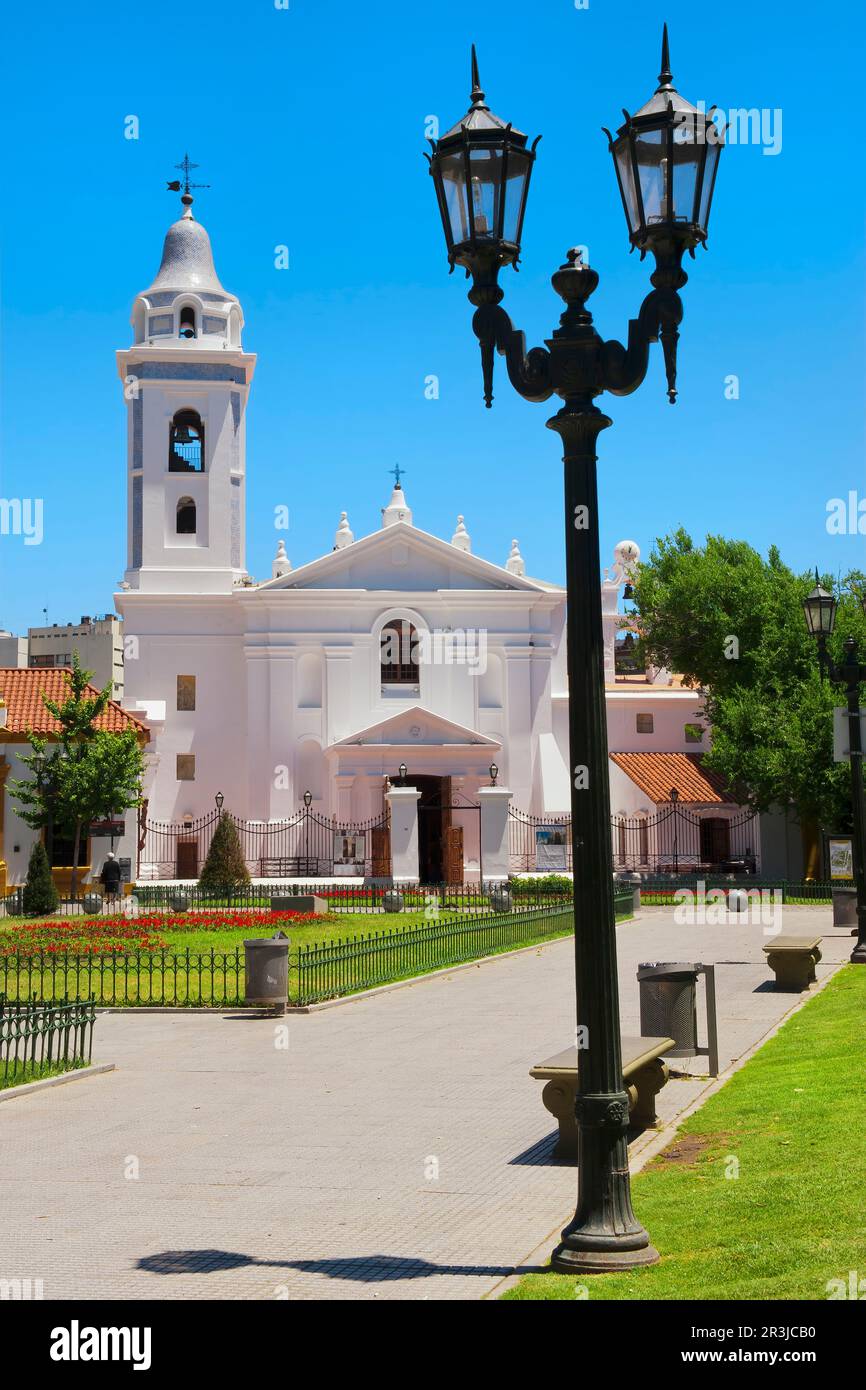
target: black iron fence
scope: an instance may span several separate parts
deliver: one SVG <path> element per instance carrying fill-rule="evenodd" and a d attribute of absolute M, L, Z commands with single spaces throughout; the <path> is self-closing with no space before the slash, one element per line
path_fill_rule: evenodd
<path fill-rule="evenodd" d="M 378 885 L 278 881 L 273 883 L 246 886 L 227 895 L 201 888 L 197 883 L 180 888 L 158 884 L 141 884 L 136 887 L 133 897 L 141 911 L 175 909 L 177 903 L 185 901 L 191 910 L 218 907 L 270 909 L 272 898 L 290 899 L 306 895 L 315 895 L 325 902 L 329 913 L 376 914 L 392 911 L 490 912 L 499 908 L 501 885 L 483 885 L 478 883 L 386 886 Z M 569 879 L 539 880 L 516 880 L 507 885 L 513 897 L 526 906 L 546 905 L 553 897 L 570 902 L 573 888 Z"/>
<path fill-rule="evenodd" d="M 692 874 L 699 870 L 755 875 L 759 870 L 758 819 L 752 812 L 722 813 L 715 810 L 697 813 L 673 802 L 646 816 L 611 816 L 613 864 L 616 870 L 671 875 Z M 570 813 L 537 816 L 512 809 L 510 813 L 510 866 L 512 873 L 572 871 Z"/>
<path fill-rule="evenodd" d="M 65 1069 L 90 1061 L 95 1008 L 93 997 L 71 1000 L 66 996 L 58 1003 L 38 1002 L 36 991 L 19 994 L 16 987 L 17 998 L 10 1000 L 0 991 L 0 1085 L 4 1086 L 27 1081 L 49 1070 Z"/>
<path fill-rule="evenodd" d="M 642 879 L 640 885 L 642 904 L 647 905 L 670 905 L 682 900 L 676 897 L 684 891 L 694 892 L 699 897 L 704 893 L 745 889 L 749 893 L 779 893 L 781 902 L 794 905 L 816 903 L 829 904 L 832 900 L 832 892 L 834 888 L 852 887 L 853 883 L 821 881 L 801 882 L 752 876 L 746 881 L 734 875 L 695 874 L 672 876 L 648 876 Z"/>
<path fill-rule="evenodd" d="M 384 877 L 391 871 L 376 861 L 387 854 L 387 814 L 366 821 L 343 823 L 305 807 L 290 818 L 265 822 L 232 816 L 248 870 L 255 879 L 345 876 L 350 879 L 374 876 L 380 868 Z M 138 881 L 196 880 L 201 872 L 221 813 L 215 810 L 205 816 L 185 822 L 157 822 L 146 819 L 141 827 Z"/>
<path fill-rule="evenodd" d="M 571 902 L 551 903 L 544 906 L 426 921 L 390 930 L 289 948 L 289 1001 L 297 1005 L 353 992 L 572 932 L 574 923 Z M 235 1007 L 244 1004 L 245 962 L 243 946 L 225 950 L 83 953 L 52 951 L 0 955 L 0 987 L 11 999 L 53 1001 L 76 997 L 101 1006 Z M 634 906 L 630 889 L 614 897 L 618 917 L 630 916 Z"/>

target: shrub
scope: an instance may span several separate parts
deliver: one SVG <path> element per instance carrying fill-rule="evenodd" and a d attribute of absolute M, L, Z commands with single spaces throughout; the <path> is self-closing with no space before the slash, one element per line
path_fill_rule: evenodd
<path fill-rule="evenodd" d="M 233 819 L 229 814 L 223 814 L 220 819 L 213 836 L 206 860 L 200 876 L 200 887 L 228 894 L 233 889 L 250 883 L 250 877 L 244 858 L 242 848 Z"/>
<path fill-rule="evenodd" d="M 27 874 L 23 892 L 23 910 L 25 915 L 30 916 L 52 913 L 58 909 L 59 901 L 46 851 L 41 840 L 35 843 L 30 854 Z"/>

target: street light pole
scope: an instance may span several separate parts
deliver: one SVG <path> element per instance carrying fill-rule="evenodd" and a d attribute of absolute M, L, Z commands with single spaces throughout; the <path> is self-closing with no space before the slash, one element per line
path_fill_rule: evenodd
<path fill-rule="evenodd" d="M 600 278 L 575 248 L 551 279 L 566 308 L 545 347 L 529 349 L 501 305 L 500 269 L 519 260 L 523 218 L 535 150 L 526 148 L 527 137 L 488 110 L 473 47 L 471 108 L 463 120 L 433 145 L 430 163 L 451 265 L 461 265 L 472 279 L 473 329 L 480 343 L 485 405 L 492 405 L 494 353 L 504 355 L 510 383 L 524 399 L 540 403 L 557 394 L 564 404 L 546 425 L 562 437 L 564 466 L 570 767 L 578 1037 L 588 1040 L 580 1055 L 576 1112 L 579 1131 L 578 1207 L 551 1259 L 554 1270 L 581 1274 L 625 1269 L 654 1262 L 659 1256 L 632 1210 L 627 1151 L 628 1097 L 623 1084 L 617 974 L 601 594 L 596 440 L 612 422 L 594 402 L 605 391 L 624 396 L 639 388 L 648 369 L 650 343 L 662 341 L 669 400 L 676 399 L 676 356 L 682 307 L 678 291 L 686 284 L 682 256 L 704 242 L 722 138 L 711 116 L 686 103 L 673 88 L 665 27 L 658 89 L 650 101 L 609 140 L 633 247 L 654 254 L 653 287 L 629 327 L 627 344 L 601 340 L 586 305 Z"/>
<path fill-rule="evenodd" d="M 808 630 L 817 642 L 820 667 L 833 682 L 845 687 L 848 719 L 853 831 L 852 840 L 854 876 L 857 903 L 858 939 L 850 958 L 852 963 L 866 964 L 866 812 L 864 808 L 862 724 L 860 710 L 860 686 L 866 679 L 866 666 L 860 663 L 856 640 L 850 636 L 844 642 L 845 658 L 841 664 L 836 663 L 829 654 L 827 640 L 833 633 L 838 605 L 835 596 L 821 586 L 816 569 L 816 585 L 803 602 L 804 614 Z M 860 595 L 863 608 L 866 614 L 866 593 Z"/>

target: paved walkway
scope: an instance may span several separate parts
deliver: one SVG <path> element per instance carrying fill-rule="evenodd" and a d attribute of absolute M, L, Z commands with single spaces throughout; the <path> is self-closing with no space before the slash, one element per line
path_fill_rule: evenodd
<path fill-rule="evenodd" d="M 0 1187 L 0 1277 L 43 1279 L 45 1298 L 475 1298 L 483 1296 L 569 1217 L 574 1203 L 575 1169 L 551 1161 L 552 1126 L 528 1067 L 567 1044 L 573 1034 L 571 946 L 564 941 L 318 1013 L 287 1018 L 289 1049 L 279 1048 L 281 1023 L 235 1015 L 106 1015 L 97 1020 L 95 1060 L 114 1060 L 118 1071 L 13 1101 L 0 1107 L 3 1183 Z M 717 960 L 722 1063 L 745 1052 L 793 1007 L 798 997 L 769 989 L 760 927 L 686 927 L 674 925 L 669 909 L 654 909 L 618 929 L 623 1026 L 639 1032 L 635 968 L 641 959 Z M 820 979 L 850 953 L 850 936 L 829 929 L 829 909 L 786 909 L 785 930 L 826 930 Z M 664 1119 L 679 1113 L 707 1083 L 673 1078 L 658 1099 Z"/>

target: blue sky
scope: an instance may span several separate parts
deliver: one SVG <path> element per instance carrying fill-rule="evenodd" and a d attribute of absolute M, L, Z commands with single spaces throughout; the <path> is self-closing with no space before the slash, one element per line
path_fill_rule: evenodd
<path fill-rule="evenodd" d="M 644 386 L 629 399 L 604 398 L 615 425 L 599 441 L 603 563 L 623 535 L 649 550 L 654 537 L 682 524 L 700 537 L 709 530 L 780 548 L 789 563 L 840 572 L 863 561 L 864 537 L 827 535 L 827 499 L 866 490 L 864 471 L 864 186 L 859 125 L 864 20 L 860 4 L 730 3 L 715 12 L 642 0 L 550 0 L 408 5 L 392 0 L 291 0 L 287 11 L 266 0 L 149 0 L 147 5 L 8 10 L 2 65 L 5 168 L 1 297 L 0 497 L 44 498 L 43 544 L 0 535 L 0 628 L 106 611 L 125 563 L 125 414 L 113 351 L 129 344 L 131 299 L 152 280 L 178 199 L 164 190 L 185 150 L 200 164 L 196 213 L 210 232 L 221 281 L 243 300 L 246 348 L 260 354 L 248 414 L 248 568 L 266 578 L 274 551 L 273 507 L 291 507 L 287 548 L 294 566 L 329 550 L 342 508 L 359 536 L 375 528 L 398 460 L 417 525 L 449 539 L 462 512 L 477 553 L 503 564 L 516 535 L 531 575 L 563 577 L 561 465 L 557 437 L 543 428 L 550 409 L 515 397 L 499 362 L 496 405 L 483 410 L 478 353 L 462 276 L 448 277 L 442 234 L 423 155 L 425 119 L 435 114 L 445 130 L 467 109 L 470 41 L 476 44 L 491 109 L 542 140 L 530 194 L 521 273 L 504 273 L 505 306 L 533 344 L 550 335 L 562 306 L 548 282 L 570 245 L 585 243 L 602 280 L 591 304 L 602 335 L 622 338 L 648 287 L 649 264 L 631 256 L 602 125 L 613 126 L 647 99 L 656 85 L 662 19 L 669 19 L 674 81 L 690 101 L 766 109 L 781 150 L 768 156 L 759 144 L 730 147 L 721 159 L 707 252 L 688 265 L 677 407 L 667 405 L 658 347 Z M 290 270 L 274 269 L 275 245 L 289 246 Z M 124 119 L 139 117 L 140 139 L 124 139 Z M 424 399 L 427 376 L 439 377 L 440 399 Z M 739 377 L 739 400 L 725 399 L 725 377 Z"/>

